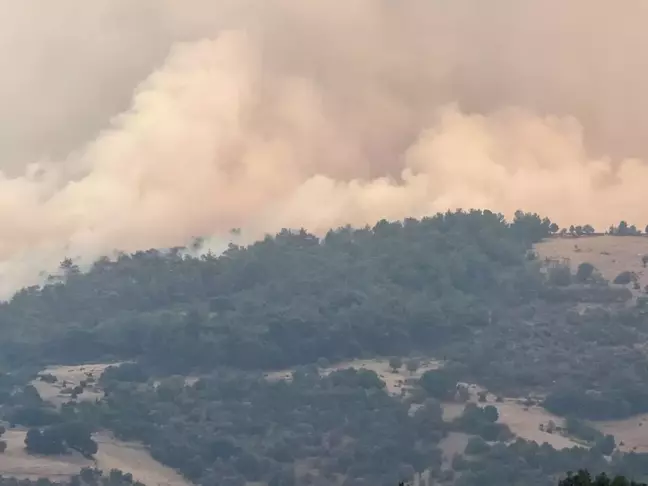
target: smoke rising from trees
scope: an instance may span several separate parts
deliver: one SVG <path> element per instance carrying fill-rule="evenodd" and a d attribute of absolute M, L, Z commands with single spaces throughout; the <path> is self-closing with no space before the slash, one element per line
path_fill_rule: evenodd
<path fill-rule="evenodd" d="M 184 244 L 193 236 L 206 235 L 225 242 L 232 227 L 241 228 L 246 239 L 287 227 L 303 227 L 319 233 L 334 225 L 373 223 L 376 219 L 418 216 L 459 207 L 486 207 L 510 215 L 517 208 L 541 212 L 564 224 L 588 222 L 600 229 L 623 218 L 643 226 L 648 219 L 642 192 L 648 180 L 647 98 L 648 60 L 641 48 L 648 40 L 648 5 L 640 0 L 619 3 L 585 0 L 412 1 L 360 0 L 344 3 L 321 0 L 145 0 L 135 3 L 125 0 L 64 0 L 48 3 L 27 0 L 0 5 L 0 53 L 7 64 L 0 82 L 0 156 L 3 172 L 0 178 L 0 293 L 8 294 L 18 286 L 37 281 L 39 270 L 52 270 L 65 255 L 87 262 L 111 251 Z"/>

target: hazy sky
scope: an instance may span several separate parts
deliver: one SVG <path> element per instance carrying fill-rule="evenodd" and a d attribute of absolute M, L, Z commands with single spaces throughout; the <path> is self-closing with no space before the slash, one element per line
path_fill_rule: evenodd
<path fill-rule="evenodd" d="M 0 3 L 0 57 L 4 62 L 0 94 L 0 296 L 37 279 L 39 270 L 51 270 L 66 254 L 86 262 L 117 248 L 126 250 L 182 244 L 195 235 L 223 235 L 236 226 L 251 238 L 286 227 L 305 227 L 316 232 L 347 223 L 364 224 L 386 217 L 420 216 L 449 208 L 486 207 L 509 214 L 518 208 L 541 212 L 566 225 L 591 223 L 600 228 L 624 218 L 643 226 L 648 220 L 642 194 L 648 182 L 648 105 L 644 91 L 648 85 L 648 3 L 643 0 L 407 0 L 353 0 L 345 3 L 328 0 L 67 0 Z"/>

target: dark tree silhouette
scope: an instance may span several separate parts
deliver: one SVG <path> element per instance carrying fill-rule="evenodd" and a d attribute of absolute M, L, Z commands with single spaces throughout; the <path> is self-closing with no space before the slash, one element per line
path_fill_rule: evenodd
<path fill-rule="evenodd" d="M 604 473 L 602 473 L 594 477 L 586 470 L 581 470 L 574 474 L 568 474 L 567 477 L 559 481 L 559 486 L 646 486 L 645 483 L 641 483 L 630 480 L 623 476 L 619 476 L 611 477 Z"/>

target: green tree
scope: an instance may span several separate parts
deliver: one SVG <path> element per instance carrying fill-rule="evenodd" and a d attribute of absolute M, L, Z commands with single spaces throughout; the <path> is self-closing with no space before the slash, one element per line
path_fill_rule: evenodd
<path fill-rule="evenodd" d="M 406 366 L 410 374 L 412 374 L 416 372 L 420 366 L 420 364 L 419 360 L 415 359 L 411 359 L 407 361 Z"/>
<path fill-rule="evenodd" d="M 445 369 L 444 369 L 426 371 L 419 380 L 419 384 L 424 391 L 430 396 L 440 400 L 444 400 L 452 397 L 456 391 L 457 384 L 457 380 L 453 373 Z"/>
<path fill-rule="evenodd" d="M 586 470 L 580 470 L 575 474 L 569 473 L 566 478 L 560 480 L 558 484 L 560 486 L 647 486 L 643 483 L 639 483 L 628 479 L 624 476 L 619 476 L 611 477 L 604 473 L 602 473 L 594 477 Z"/>
<path fill-rule="evenodd" d="M 550 284 L 561 287 L 565 287 L 570 285 L 572 280 L 571 270 L 570 270 L 569 266 L 558 262 L 554 262 L 549 266 L 548 271 L 548 280 Z"/>
<path fill-rule="evenodd" d="M 469 455 L 478 455 L 483 454 L 489 451 L 491 447 L 480 437 L 472 437 L 469 441 L 465 449 L 465 453 Z"/>
<path fill-rule="evenodd" d="M 497 408 L 492 405 L 488 405 L 483 408 L 483 413 L 486 420 L 493 423 L 497 422 L 499 418 L 499 412 Z"/>
<path fill-rule="evenodd" d="M 585 282 L 591 278 L 596 267 L 589 263 L 585 262 L 579 265 L 577 269 L 576 276 L 575 276 L 577 281 L 582 283 Z"/>
<path fill-rule="evenodd" d="M 616 447 L 616 442 L 614 436 L 610 435 L 605 435 L 596 442 L 594 447 L 600 451 L 603 455 L 609 455 L 613 453 Z"/>
<path fill-rule="evenodd" d="M 635 273 L 630 271 L 625 271 L 616 276 L 613 283 L 621 285 L 626 285 L 636 281 L 637 277 Z"/>
<path fill-rule="evenodd" d="M 401 358 L 397 357 L 393 357 L 389 359 L 389 366 L 392 370 L 392 372 L 396 372 L 402 367 L 403 363 Z"/>

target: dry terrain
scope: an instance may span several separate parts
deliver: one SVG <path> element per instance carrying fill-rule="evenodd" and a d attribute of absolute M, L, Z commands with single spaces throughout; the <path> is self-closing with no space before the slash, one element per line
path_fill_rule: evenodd
<path fill-rule="evenodd" d="M 54 375 L 58 380 L 54 383 L 48 383 L 39 379 L 32 381 L 32 383 L 43 399 L 59 407 L 64 403 L 70 400 L 70 394 L 65 392 L 65 390 L 70 391 L 84 380 L 92 379 L 97 380 L 103 372 L 110 364 L 89 364 L 77 366 L 53 366 L 45 368 L 40 375 Z M 92 401 L 103 398 L 103 393 L 96 385 L 96 383 L 90 383 L 78 397 L 77 400 L 83 400 Z M 112 363 L 115 365 L 120 363 Z"/>
<path fill-rule="evenodd" d="M 582 263 L 590 263 L 600 272 L 605 279 L 612 281 L 622 272 L 631 271 L 636 273 L 641 290 L 635 294 L 639 294 L 648 284 L 648 270 L 643 266 L 642 257 L 648 254 L 648 237 L 640 236 L 605 236 L 573 238 L 569 237 L 548 239 L 536 245 L 536 250 L 541 258 L 546 259 L 568 260 L 574 270 Z"/>
<path fill-rule="evenodd" d="M 153 459 L 147 449 L 139 443 L 121 441 L 104 432 L 93 435 L 100 448 L 93 462 L 75 453 L 62 456 L 34 456 L 26 454 L 24 447 L 25 430 L 13 429 L 4 434 L 8 444 L 6 452 L 0 456 L 0 475 L 27 478 L 47 477 L 53 479 L 67 477 L 78 472 L 82 467 L 93 466 L 105 471 L 116 469 L 131 473 L 134 478 L 150 486 L 187 486 L 191 484 L 174 471 Z M 49 367 L 41 373 L 56 375 L 58 382 L 51 384 L 36 379 L 33 383 L 43 398 L 58 407 L 70 399 L 69 394 L 61 394 L 62 389 L 73 387 L 92 376 L 96 381 L 110 364 L 88 364 L 79 366 L 67 366 Z M 102 390 L 92 385 L 77 398 L 81 400 L 94 400 L 103 396 Z"/>
<path fill-rule="evenodd" d="M 646 295 L 644 290 L 648 284 L 648 269 L 643 267 L 642 257 L 648 254 L 648 237 L 642 236 L 595 236 L 578 238 L 555 238 L 544 241 L 536 246 L 536 250 L 541 258 L 559 259 L 568 259 L 574 271 L 580 263 L 588 262 L 595 266 L 604 278 L 611 281 L 623 271 L 631 271 L 637 275 L 640 286 L 640 291 L 628 286 L 637 295 Z M 615 436 L 619 449 L 627 451 L 648 452 L 648 414 L 623 420 L 598 422 L 592 424 L 603 432 Z M 646 343 L 636 343 L 641 345 Z"/>
<path fill-rule="evenodd" d="M 83 458 L 80 454 L 74 453 L 69 455 L 57 457 L 47 456 L 33 456 L 26 453 L 24 448 L 25 430 L 15 429 L 9 429 L 2 437 L 7 443 L 7 448 L 4 454 L 0 454 L 0 475 L 13 477 L 35 479 L 39 477 L 48 477 L 52 479 L 67 477 L 76 473 L 83 467 L 92 465 L 92 461 Z"/>
<path fill-rule="evenodd" d="M 614 435 L 619 449 L 627 452 L 632 451 L 646 453 L 648 452 L 648 414 L 644 414 L 622 420 L 608 421 L 602 421 L 593 423 L 594 426 L 604 433 Z"/>
<path fill-rule="evenodd" d="M 483 406 L 487 404 L 495 406 L 498 410 L 500 417 L 499 421 L 506 424 L 516 436 L 541 444 L 546 443 L 557 449 L 562 449 L 583 445 L 557 433 L 550 433 L 540 430 L 540 426 L 545 426 L 550 422 L 560 425 L 564 421 L 560 417 L 553 415 L 540 406 L 535 405 L 529 406 L 525 405 L 521 399 L 505 398 L 500 402 L 496 402 L 496 397 L 488 392 L 486 399 L 488 403 L 479 403 Z M 448 421 L 460 416 L 466 404 L 459 403 L 443 403 L 444 420 Z M 478 393 L 485 390 L 476 385 L 467 385 L 470 393 L 470 402 L 478 403 Z"/>
<path fill-rule="evenodd" d="M 550 421 L 560 424 L 562 420 L 538 406 L 526 407 L 518 399 L 508 398 L 499 403 L 495 402 L 495 396 L 489 394 L 487 399 L 489 403 L 497 407 L 500 414 L 500 421 L 507 424 L 517 436 L 542 444 L 546 442 L 556 448 L 563 448 L 572 447 L 580 444 L 556 433 L 551 434 L 540 430 L 540 425 L 545 425 Z M 421 366 L 415 373 L 411 374 L 403 367 L 395 373 L 390 369 L 388 359 L 377 359 L 373 360 L 356 360 L 339 363 L 322 371 L 326 373 L 336 370 L 351 368 L 373 370 L 385 382 L 389 392 L 397 396 L 407 389 L 407 381 L 419 378 L 424 371 L 440 368 L 444 363 L 431 359 L 421 360 Z M 466 404 L 462 403 L 443 403 L 444 420 L 449 421 L 461 414 Z M 285 370 L 267 374 L 267 379 L 290 379 L 292 370 Z M 484 390 L 476 385 L 468 385 L 470 396 L 470 401 L 477 402 L 478 398 L 477 393 Z M 443 453 L 451 459 L 457 448 L 455 437 L 448 443 L 449 449 Z"/>

